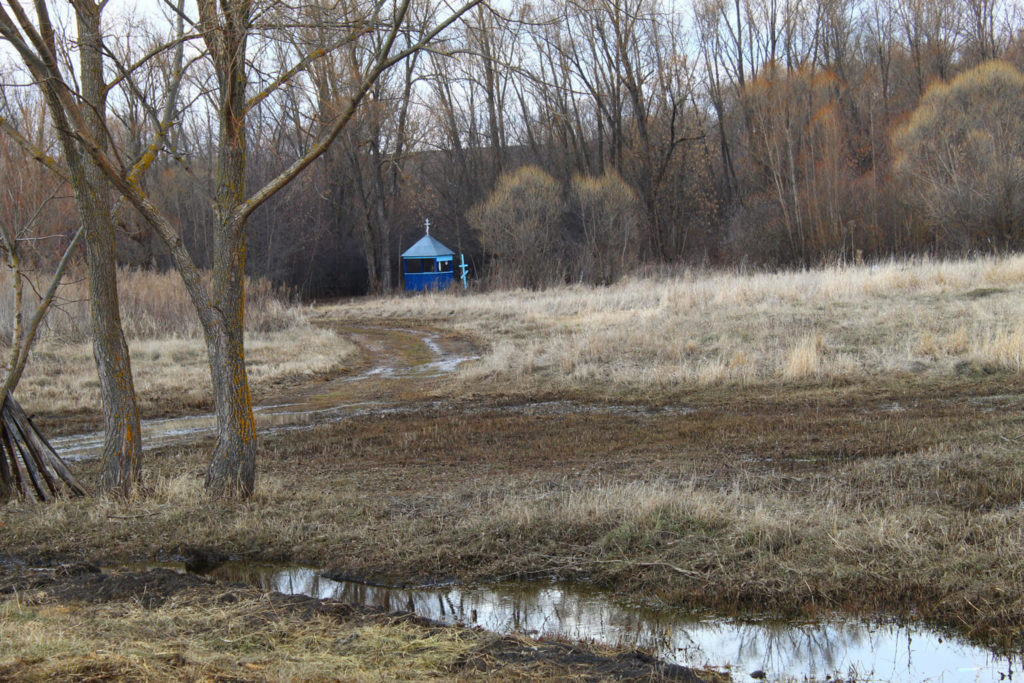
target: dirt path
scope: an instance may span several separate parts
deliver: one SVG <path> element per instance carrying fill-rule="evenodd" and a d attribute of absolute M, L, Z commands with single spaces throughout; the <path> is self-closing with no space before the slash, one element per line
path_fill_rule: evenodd
<path fill-rule="evenodd" d="M 377 324 L 348 324 L 324 318 L 316 322 L 330 328 L 359 346 L 361 358 L 355 371 L 324 382 L 315 382 L 300 388 L 294 395 L 294 401 L 323 407 L 360 400 L 372 400 L 384 403 L 406 401 L 410 396 L 425 393 L 442 378 L 451 374 L 463 363 L 478 358 L 478 348 L 468 340 L 425 327 L 414 327 L 406 323 L 396 326 Z"/>
<path fill-rule="evenodd" d="M 264 436 L 282 432 L 306 429 L 375 411 L 396 411 L 408 406 L 410 399 L 430 392 L 431 387 L 453 373 L 461 363 L 476 358 L 476 349 L 469 341 L 427 329 L 378 325 L 343 325 L 325 319 L 320 323 L 331 327 L 360 347 L 360 360 L 353 371 L 331 378 L 319 378 L 269 396 L 258 397 L 254 412 L 258 431 Z M 214 413 L 144 420 L 142 425 L 143 437 L 147 450 L 197 441 L 213 434 L 216 426 Z M 103 432 L 92 432 L 56 437 L 50 440 L 63 458 L 73 461 L 97 457 L 102 451 Z"/>

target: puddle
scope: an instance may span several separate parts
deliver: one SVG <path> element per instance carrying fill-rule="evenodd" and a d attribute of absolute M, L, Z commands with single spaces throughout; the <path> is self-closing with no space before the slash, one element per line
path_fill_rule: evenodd
<path fill-rule="evenodd" d="M 408 370 L 408 374 L 426 378 L 439 376 L 455 372 L 462 363 L 479 359 L 479 355 L 468 355 L 458 356 L 445 353 L 438 342 L 439 335 L 421 333 L 414 330 L 404 330 L 409 334 L 418 336 L 427 348 L 434 360 L 411 366 Z"/>
<path fill-rule="evenodd" d="M 212 572 L 218 578 L 248 583 L 264 589 L 413 613 L 444 623 L 477 626 L 499 633 L 517 632 L 536 637 L 557 637 L 575 641 L 590 641 L 646 649 L 664 660 L 687 666 L 713 667 L 731 672 L 737 681 L 748 680 L 749 673 L 764 671 L 769 681 L 834 679 L 838 677 L 854 677 L 859 681 L 940 681 L 944 683 L 1011 680 L 1024 674 L 1024 659 L 1004 657 L 927 628 L 886 623 L 871 623 L 845 619 L 809 624 L 767 621 L 744 621 L 631 606 L 614 600 L 608 594 L 582 587 L 547 583 L 513 583 L 479 587 L 450 586 L 404 589 L 374 586 L 355 582 L 330 580 L 312 569 L 271 567 L 229 563 Z"/>
<path fill-rule="evenodd" d="M 341 381 L 345 383 L 350 383 L 364 381 L 371 378 L 378 377 L 394 377 L 396 373 L 396 368 L 389 366 L 378 366 L 360 374 L 350 377 L 343 378 Z"/>

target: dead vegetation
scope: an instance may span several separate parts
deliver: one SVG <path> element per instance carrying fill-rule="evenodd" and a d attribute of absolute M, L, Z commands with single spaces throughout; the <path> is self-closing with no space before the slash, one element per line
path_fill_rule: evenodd
<path fill-rule="evenodd" d="M 129 344 L 136 389 L 144 418 L 193 411 L 211 406 L 210 370 L 196 315 L 177 274 L 129 270 L 120 272 L 121 314 Z M 281 386 L 341 371 L 351 363 L 357 350 L 352 343 L 329 330 L 310 325 L 308 310 L 289 301 L 287 293 L 274 289 L 266 280 L 250 280 L 247 284 L 247 364 L 251 384 L 256 394 L 268 394 Z M 56 311 L 52 311 L 16 394 L 30 412 L 50 416 L 77 416 L 71 423 L 79 425 L 98 419 L 100 400 L 89 330 L 85 282 L 71 279 L 62 287 Z M 0 272 L 0 325 L 12 319 L 6 285 Z M 0 345 L 7 342 L 9 335 L 0 335 Z"/>
<path fill-rule="evenodd" d="M 463 369 L 462 378 L 473 386 L 496 384 L 504 389 L 575 391 L 588 395 L 672 396 L 693 386 L 777 385 L 786 382 L 839 382 L 877 380 L 895 375 L 925 374 L 938 382 L 958 372 L 1020 371 L 1024 357 L 1024 329 L 1018 315 L 1024 281 L 1024 256 L 945 261 L 886 262 L 870 266 L 841 266 L 809 271 L 749 274 L 687 271 L 675 276 L 626 280 L 608 287 L 565 287 L 546 290 L 372 300 L 339 308 L 331 313 L 345 317 L 436 320 L 485 341 L 490 346 L 482 361 Z"/>
<path fill-rule="evenodd" d="M 0 397 L 0 506 L 12 498 L 25 498 L 33 494 L 40 501 L 46 502 L 63 495 L 83 496 L 87 493 L 76 480 L 64 462 L 38 430 L 12 395 L 8 393 Z"/>
<path fill-rule="evenodd" d="M 397 615 L 310 598 L 267 595 L 246 587 L 219 585 L 193 575 L 182 575 L 166 570 L 102 573 L 97 568 L 78 564 L 25 575 L 16 571 L 0 572 L 0 591 L 14 595 L 0 603 L 0 637 L 5 645 L 0 657 L 0 677 L 6 680 L 143 680 L 147 681 L 226 680 L 290 681 L 301 680 L 421 680 L 490 678 L 544 680 L 703 680 L 684 668 L 659 665 L 640 654 L 556 643 L 539 644 L 518 638 L 500 638 L 482 631 L 440 626 L 406 615 Z"/>
<path fill-rule="evenodd" d="M 319 322 L 371 349 L 381 346 L 414 364 L 430 358 L 420 340 L 402 330 L 430 328 L 449 338 L 474 338 L 484 357 L 449 377 L 393 381 L 376 377 L 331 386 L 330 400 L 387 396 L 406 408 L 264 439 L 258 493 L 248 504 L 213 503 L 202 494 L 202 448 L 171 448 L 148 460 L 147 481 L 135 501 L 55 502 L 43 516 L 30 504 L 0 509 L 0 552 L 41 563 L 70 559 L 113 562 L 176 558 L 197 545 L 256 561 L 289 561 L 383 582 L 554 576 L 604 585 L 634 599 L 731 612 L 755 610 L 809 617 L 833 611 L 923 619 L 1001 648 L 1019 649 L 1024 641 L 1024 542 L 1024 471 L 1019 460 L 1024 384 L 1015 350 L 1024 338 L 1013 317 L 1021 305 L 1024 259 L 1010 258 L 742 277 L 716 274 L 624 283 L 609 288 L 508 295 L 444 295 L 376 300 L 318 309 Z M 83 462 L 75 472 L 88 482 L 95 464 Z"/>

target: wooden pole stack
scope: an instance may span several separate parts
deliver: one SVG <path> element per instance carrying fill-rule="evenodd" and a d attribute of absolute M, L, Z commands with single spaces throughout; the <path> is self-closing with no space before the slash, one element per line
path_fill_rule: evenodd
<path fill-rule="evenodd" d="M 71 497 L 87 495 L 86 491 L 76 480 L 66 465 L 46 439 L 41 434 L 14 398 L 9 393 L 4 397 L 0 413 L 0 504 L 15 496 L 25 499 L 33 492 L 38 500 L 46 502 L 63 495 Z"/>

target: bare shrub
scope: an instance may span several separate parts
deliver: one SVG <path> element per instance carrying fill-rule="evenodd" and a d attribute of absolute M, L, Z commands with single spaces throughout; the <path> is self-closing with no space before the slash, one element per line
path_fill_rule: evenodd
<path fill-rule="evenodd" d="M 636 193 L 612 168 L 599 177 L 577 175 L 572 182 L 573 201 L 583 229 L 584 241 L 579 260 L 580 280 L 596 284 L 610 284 L 633 269 L 637 263 L 638 226 L 640 217 L 640 205 Z"/>
<path fill-rule="evenodd" d="M 470 224 L 480 235 L 482 246 L 491 259 L 489 276 L 505 286 L 520 286 L 532 288 L 563 282 L 566 276 L 565 251 L 561 228 L 565 205 L 560 186 L 554 178 L 537 166 L 524 166 L 510 174 L 502 175 L 492 193 L 485 201 L 471 208 L 467 216 Z"/>
<path fill-rule="evenodd" d="M 963 73 L 948 83 L 938 83 L 930 87 L 906 124 L 896 130 L 893 137 L 894 167 L 897 176 L 908 189 L 908 198 L 932 231 L 956 247 L 1019 247 L 1024 241 L 1024 74 L 1006 62 L 991 61 Z"/>

